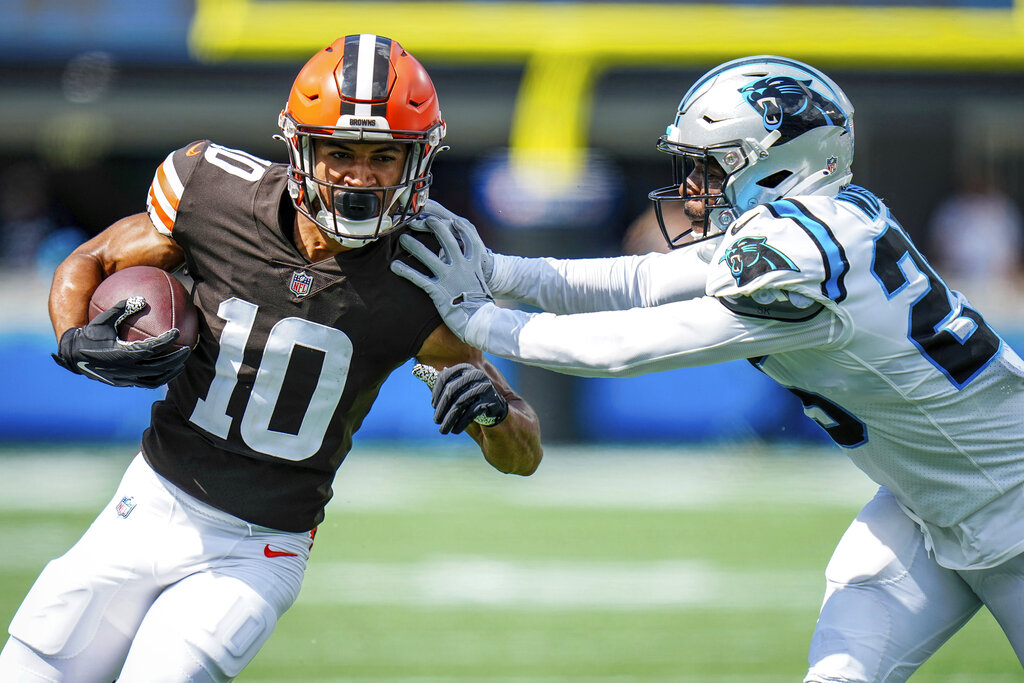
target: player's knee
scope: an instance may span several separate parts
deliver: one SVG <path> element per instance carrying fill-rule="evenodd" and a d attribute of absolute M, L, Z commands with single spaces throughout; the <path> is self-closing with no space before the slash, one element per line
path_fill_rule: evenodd
<path fill-rule="evenodd" d="M 13 618 L 9 628 L 10 634 L 36 651 L 46 656 L 73 657 L 87 648 L 94 638 L 102 616 L 102 608 L 91 589 L 80 582 L 68 580 L 68 575 L 60 565 L 61 559 L 47 564 Z"/>
<path fill-rule="evenodd" d="M 175 683 L 186 680 L 192 683 L 223 683 L 231 680 L 243 670 L 270 636 L 276 625 L 277 615 L 271 606 L 254 593 L 233 593 L 213 599 L 222 603 L 210 613 L 217 615 L 215 619 L 205 621 L 200 615 L 191 619 L 186 629 L 160 632 L 159 638 L 153 638 L 151 631 L 133 645 L 119 680 L 125 683 Z"/>
<path fill-rule="evenodd" d="M 861 679 L 840 678 L 829 676 L 825 676 L 814 673 L 809 673 L 802 683 L 860 683 Z"/>
<path fill-rule="evenodd" d="M 853 683 L 847 679 L 822 676 L 814 673 L 810 673 L 804 678 L 803 683 Z"/>
<path fill-rule="evenodd" d="M 197 655 L 205 659 L 210 670 L 222 674 L 224 678 L 214 680 L 227 680 L 238 675 L 268 639 L 276 626 L 277 615 L 274 609 L 260 597 L 254 594 L 236 596 L 233 602 L 224 613 L 223 617 L 213 630 L 204 630 L 196 634 L 189 644 L 196 649 Z"/>
<path fill-rule="evenodd" d="M 275 628 L 278 616 L 273 607 L 259 595 L 240 582 L 212 600 L 220 603 L 208 614 L 217 616 L 209 620 L 199 620 L 190 628 L 186 630 L 180 642 L 185 651 L 178 656 L 170 651 L 164 651 L 168 657 L 177 659 L 179 664 L 188 668 L 186 680 L 207 683 L 217 683 L 230 680 L 239 674 L 252 659 L 267 640 Z M 152 655 L 142 658 L 151 661 Z"/>
<path fill-rule="evenodd" d="M 7 681 L 18 681 L 22 683 L 50 683 L 61 680 L 60 672 L 49 663 L 44 655 L 12 636 L 7 642 L 0 654 L 0 680 Z"/>
<path fill-rule="evenodd" d="M 904 632 L 905 628 L 898 627 L 899 615 L 903 610 L 897 598 L 886 596 L 879 586 L 852 585 L 833 588 L 823 606 L 809 648 L 809 671 L 805 682 L 811 683 L 899 683 L 907 680 L 926 656 L 918 649 L 902 644 L 908 639 L 917 643 L 919 639 Z"/>
<path fill-rule="evenodd" d="M 910 664 L 900 665 L 891 665 L 886 668 L 878 669 L 871 667 L 865 667 L 863 662 L 848 653 L 830 655 L 812 663 L 803 683 L 905 683 L 918 667 Z"/>
<path fill-rule="evenodd" d="M 166 589 L 153 605 L 139 629 L 121 673 L 121 683 L 217 683 L 230 680 L 239 674 L 267 640 L 276 626 L 278 611 L 246 582 L 232 577 L 199 572 Z"/>
<path fill-rule="evenodd" d="M 874 672 L 879 669 L 876 665 L 877 657 L 864 657 L 865 651 L 864 645 L 849 637 L 849 634 L 841 630 L 818 627 L 812 639 L 809 661 L 810 667 L 804 683 L 872 683 L 876 680 L 869 671 Z"/>

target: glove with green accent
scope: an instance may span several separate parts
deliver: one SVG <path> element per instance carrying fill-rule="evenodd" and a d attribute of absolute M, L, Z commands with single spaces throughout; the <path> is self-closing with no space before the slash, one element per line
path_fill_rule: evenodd
<path fill-rule="evenodd" d="M 433 367 L 417 364 L 412 372 L 432 388 L 432 405 L 435 409 L 434 422 L 440 425 L 441 434 L 462 432 L 472 421 L 487 427 L 504 421 L 508 413 L 508 402 L 499 392 L 485 372 L 468 363 L 462 363 L 444 369 L 438 373 Z"/>

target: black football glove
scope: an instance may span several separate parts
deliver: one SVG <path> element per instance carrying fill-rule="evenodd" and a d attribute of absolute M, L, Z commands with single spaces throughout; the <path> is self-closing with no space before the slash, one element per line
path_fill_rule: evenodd
<path fill-rule="evenodd" d="M 467 363 L 462 363 L 443 369 L 439 374 L 433 388 L 432 397 L 432 405 L 435 409 L 434 422 L 440 425 L 441 434 L 460 433 L 480 415 L 493 419 L 492 425 L 497 424 L 504 420 L 508 413 L 508 405 L 485 372 Z"/>
<path fill-rule="evenodd" d="M 58 364 L 72 372 L 115 386 L 123 387 L 132 386 L 155 388 L 165 384 L 181 372 L 190 353 L 189 347 L 171 348 L 180 333 L 175 328 L 155 337 L 128 343 L 118 338 L 117 328 L 124 319 L 141 309 L 146 303 L 139 296 L 131 300 L 123 300 L 98 315 L 85 327 L 68 329 L 60 338 L 58 353 L 52 356 Z"/>

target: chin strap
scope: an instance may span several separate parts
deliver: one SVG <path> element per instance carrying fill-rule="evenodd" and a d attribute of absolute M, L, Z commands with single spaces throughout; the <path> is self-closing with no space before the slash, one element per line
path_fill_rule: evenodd
<path fill-rule="evenodd" d="M 383 209 L 384 215 L 379 219 L 379 213 L 370 218 L 359 220 L 347 218 L 325 208 L 319 194 L 315 195 L 321 208 L 313 218 L 325 234 L 332 239 L 347 247 L 356 248 L 368 244 L 396 227 L 392 212 L 395 206 L 405 201 L 412 189 L 410 185 L 406 185 L 403 189 L 395 193 L 389 205 Z M 342 235 L 337 229 L 339 225 L 347 231 Z"/>

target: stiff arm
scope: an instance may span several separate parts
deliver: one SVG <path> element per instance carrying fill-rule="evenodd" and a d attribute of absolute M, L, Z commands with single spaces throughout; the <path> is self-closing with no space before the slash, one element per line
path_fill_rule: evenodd
<path fill-rule="evenodd" d="M 699 244 L 671 252 L 609 258 L 585 259 L 526 258 L 497 254 L 493 255 L 493 269 L 487 284 L 496 297 L 516 300 L 553 313 L 577 313 L 647 307 L 704 296 L 711 244 Z"/>

